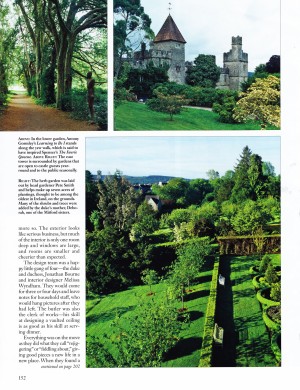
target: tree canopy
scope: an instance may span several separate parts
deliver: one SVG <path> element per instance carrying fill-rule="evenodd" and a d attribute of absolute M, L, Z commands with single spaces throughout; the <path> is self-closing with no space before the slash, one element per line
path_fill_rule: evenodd
<path fill-rule="evenodd" d="M 62 1 L 54 0 L 16 0 L 14 6 L 9 8 L 10 16 L 13 12 L 17 16 L 10 19 L 16 20 L 14 28 L 16 33 L 8 39 L 11 45 L 16 41 L 15 51 L 18 51 L 18 55 L 15 59 L 17 70 L 9 69 L 15 72 L 14 76 L 17 82 L 23 82 L 29 94 L 36 97 L 46 104 L 54 104 L 61 109 L 72 109 L 72 101 L 71 94 L 74 80 L 81 86 L 85 81 L 87 72 L 92 71 L 98 84 L 106 84 L 107 50 L 106 34 L 107 20 L 107 0 L 66 0 Z M 0 11 L 3 7 L 4 1 L 1 1 Z"/>
<path fill-rule="evenodd" d="M 261 124 L 261 129 L 265 129 L 268 124 L 280 127 L 280 79 L 277 77 L 271 75 L 264 79 L 258 79 L 246 90 L 248 91 L 242 93 L 240 99 L 237 103 L 233 115 L 234 119 L 240 122 L 247 121 L 257 121 Z"/>
<path fill-rule="evenodd" d="M 144 7 L 142 7 L 140 0 L 114 0 L 114 55 L 114 74 L 116 79 L 118 79 L 122 66 L 124 57 L 126 57 L 135 49 L 139 46 L 143 39 L 153 37 L 153 33 L 150 27 L 151 25 L 151 20 L 148 15 L 144 11 Z"/>
<path fill-rule="evenodd" d="M 215 56 L 211 55 L 200 54 L 194 59 L 194 65 L 188 66 L 186 74 L 186 82 L 192 86 L 211 87 L 215 87 L 220 75 L 220 70 L 216 63 Z"/>

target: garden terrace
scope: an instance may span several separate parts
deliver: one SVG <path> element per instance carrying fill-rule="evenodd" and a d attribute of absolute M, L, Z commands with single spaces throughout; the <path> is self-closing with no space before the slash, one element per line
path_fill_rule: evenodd
<path fill-rule="evenodd" d="M 276 366 L 276 360 L 271 348 L 270 338 L 262 316 L 262 310 L 259 302 L 256 297 L 256 293 L 252 281 L 252 277 L 249 272 L 249 268 L 253 265 L 254 258 L 250 256 L 221 256 L 220 261 L 220 272 L 226 277 L 226 284 L 223 286 L 218 285 L 218 290 L 216 316 L 216 322 L 224 328 L 224 338 L 223 349 L 214 349 L 213 358 L 213 366 L 234 367 L 234 366 L 245 367 L 259 367 Z"/>
<path fill-rule="evenodd" d="M 200 352 L 202 344 L 205 317 L 210 289 L 212 275 L 213 259 L 207 262 L 205 267 L 198 277 L 195 283 L 191 288 L 192 291 L 185 295 L 184 304 L 190 317 L 190 325 L 184 326 L 180 334 L 180 338 L 176 345 L 168 352 L 163 363 L 163 367 L 197 367 L 199 363 Z M 166 296 L 166 284 L 162 282 L 153 286 L 151 290 L 155 293 L 151 297 L 146 294 L 150 291 L 148 286 L 139 286 L 120 292 L 101 297 L 96 297 L 92 300 L 87 300 L 87 312 L 86 323 L 87 341 L 91 340 L 91 337 L 96 336 L 113 353 L 113 345 L 108 346 L 104 334 L 112 337 L 112 329 L 111 325 L 117 313 L 126 328 L 130 317 L 134 316 L 136 310 L 141 301 L 152 299 L 159 301 L 163 301 Z M 182 306 L 178 301 L 178 309 Z M 87 357 L 87 362 L 89 361 L 89 357 Z"/>

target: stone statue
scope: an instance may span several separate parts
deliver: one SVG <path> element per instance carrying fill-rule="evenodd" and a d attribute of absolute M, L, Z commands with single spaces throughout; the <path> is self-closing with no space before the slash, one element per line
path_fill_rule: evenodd
<path fill-rule="evenodd" d="M 95 85 L 95 80 L 96 79 L 92 78 L 92 73 L 91 71 L 87 73 L 87 98 L 90 115 L 91 119 L 91 123 L 94 123 L 94 103 Z"/>

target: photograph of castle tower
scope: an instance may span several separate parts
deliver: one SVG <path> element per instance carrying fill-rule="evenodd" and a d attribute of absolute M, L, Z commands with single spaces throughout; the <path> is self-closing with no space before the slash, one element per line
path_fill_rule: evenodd
<path fill-rule="evenodd" d="M 257 0 L 246 0 L 238 6 L 236 0 L 228 0 L 225 8 L 220 8 L 218 0 L 213 0 L 208 4 L 202 1 L 188 0 L 184 2 L 163 3 L 158 1 L 140 0 L 129 7 L 125 1 L 115 1 L 114 12 L 114 85 L 115 107 L 115 130 L 276 130 L 280 128 L 280 1 L 263 0 L 259 4 Z"/>

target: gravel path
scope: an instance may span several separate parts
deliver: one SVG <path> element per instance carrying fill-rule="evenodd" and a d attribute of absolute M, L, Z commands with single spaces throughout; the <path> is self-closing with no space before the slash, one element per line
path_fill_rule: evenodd
<path fill-rule="evenodd" d="M 14 95 L 6 110 L 0 118 L 0 130 L 9 131 L 94 131 L 98 129 L 95 125 L 91 125 L 84 121 L 80 121 L 70 118 L 68 113 L 63 112 L 54 108 L 48 107 L 43 107 L 35 104 L 31 98 L 25 95 Z"/>

